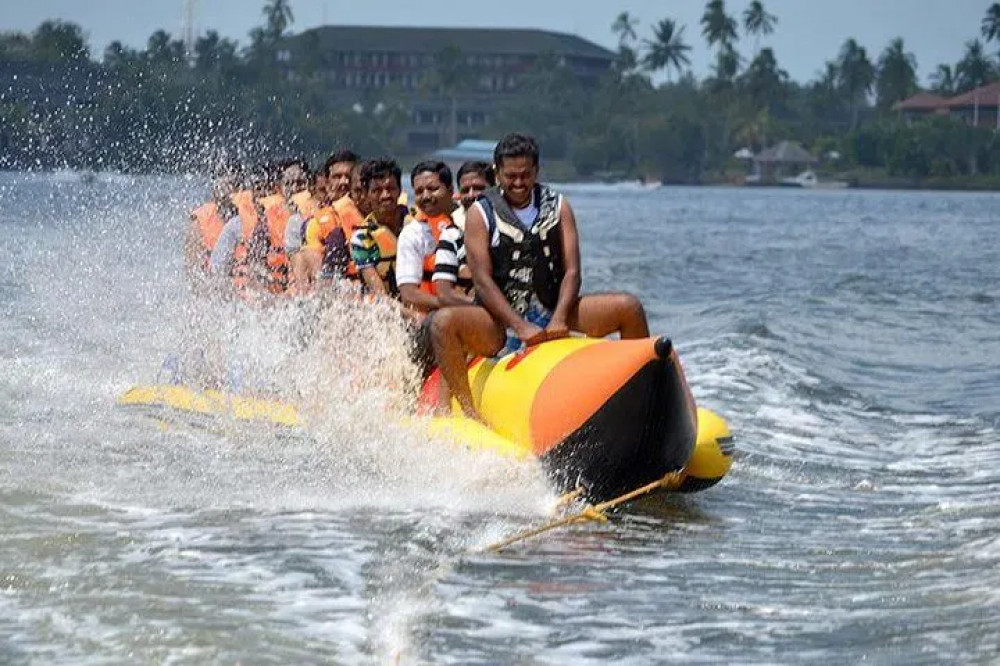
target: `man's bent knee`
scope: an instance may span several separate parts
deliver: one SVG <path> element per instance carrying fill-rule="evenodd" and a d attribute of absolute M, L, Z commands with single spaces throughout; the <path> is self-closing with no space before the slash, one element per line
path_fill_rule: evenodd
<path fill-rule="evenodd" d="M 615 295 L 615 306 L 620 324 L 620 334 L 622 338 L 640 338 L 649 336 L 648 324 L 644 307 L 637 297 L 631 294 L 623 292 Z"/>
<path fill-rule="evenodd" d="M 617 309 L 624 314 L 631 317 L 645 319 L 645 313 L 643 305 L 637 297 L 629 293 L 622 292 L 616 295 Z"/>
<path fill-rule="evenodd" d="M 448 343 L 457 342 L 467 351 L 477 354 L 488 355 L 491 348 L 498 352 L 504 343 L 503 330 L 497 325 L 485 310 L 466 307 L 448 307 L 437 311 L 431 323 L 431 340 L 438 350 Z"/>
<path fill-rule="evenodd" d="M 453 308 L 442 308 L 436 312 L 430 323 L 430 337 L 433 344 L 437 346 L 454 331 L 454 319 Z"/>

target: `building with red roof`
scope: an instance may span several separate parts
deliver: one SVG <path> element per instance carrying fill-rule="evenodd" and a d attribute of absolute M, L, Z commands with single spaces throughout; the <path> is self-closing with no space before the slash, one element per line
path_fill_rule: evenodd
<path fill-rule="evenodd" d="M 1000 82 L 995 82 L 949 98 L 926 92 L 920 92 L 895 104 L 892 109 L 900 112 L 904 118 L 910 121 L 931 115 L 940 115 L 960 119 L 971 125 L 1000 129 Z"/>

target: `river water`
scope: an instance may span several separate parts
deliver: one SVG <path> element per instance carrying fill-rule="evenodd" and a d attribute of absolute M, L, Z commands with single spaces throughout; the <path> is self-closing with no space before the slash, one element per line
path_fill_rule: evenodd
<path fill-rule="evenodd" d="M 725 416 L 738 439 L 737 463 L 722 484 L 699 494 L 640 502 L 607 524 L 562 529 L 494 555 L 476 552 L 481 546 L 546 518 L 555 496 L 532 466 L 442 447 L 388 419 L 370 392 L 338 384 L 337 355 L 298 339 L 295 330 L 311 315 L 305 306 L 254 314 L 192 300 L 182 279 L 180 241 L 186 214 L 205 189 L 196 179 L 106 176 L 87 186 L 67 176 L 0 174 L 0 405 L 0 663 L 745 663 L 996 663 L 1000 655 L 1000 196 L 985 194 L 565 186 L 582 228 L 585 288 L 634 290 L 646 304 L 653 331 L 673 337 L 697 400 Z M 254 358 L 270 383 L 292 384 L 315 405 L 310 427 L 296 435 L 218 425 L 164 423 L 116 406 L 115 398 L 131 385 L 155 382 L 165 355 L 190 353 L 202 345 L 221 345 Z M 309 334 L 384 372 L 398 339 L 386 323 L 338 321 L 324 314 L 333 336 Z"/>

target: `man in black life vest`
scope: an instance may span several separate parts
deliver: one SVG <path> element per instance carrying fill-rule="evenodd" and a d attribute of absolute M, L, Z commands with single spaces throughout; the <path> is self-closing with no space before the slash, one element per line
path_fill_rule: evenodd
<path fill-rule="evenodd" d="M 535 140 L 527 135 L 511 134 L 499 141 L 494 153 L 499 187 L 488 188 L 466 214 L 465 245 L 477 297 L 477 306 L 446 308 L 436 313 L 431 325 L 432 345 L 444 379 L 467 416 L 477 418 L 466 371 L 466 354 L 487 356 L 568 336 L 570 329 L 593 337 L 603 337 L 616 332 L 624 339 L 649 337 L 644 309 L 636 297 L 626 293 L 579 294 L 581 282 L 579 241 L 574 213 L 563 196 L 537 181 L 540 154 Z"/>

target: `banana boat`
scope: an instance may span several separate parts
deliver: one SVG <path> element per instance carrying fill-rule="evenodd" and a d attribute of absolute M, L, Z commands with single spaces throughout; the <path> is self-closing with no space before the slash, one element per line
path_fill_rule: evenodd
<path fill-rule="evenodd" d="M 499 359 L 475 358 L 468 367 L 473 396 L 483 422 L 464 418 L 453 403 L 451 416 L 431 416 L 421 420 L 432 435 L 448 438 L 468 446 L 490 449 L 502 455 L 539 460 L 559 491 L 582 490 L 593 502 L 608 499 L 675 473 L 666 488 L 688 493 L 713 486 L 725 476 L 732 464 L 733 440 L 725 421 L 712 411 L 695 406 L 675 348 L 667 338 L 619 340 L 568 338 L 537 345 Z M 295 407 L 284 403 L 174 385 L 157 385 L 131 388 L 119 398 L 118 404 L 232 418 L 296 428 L 304 424 Z M 425 383 L 419 400 L 420 410 L 426 414 L 448 412 L 448 406 L 438 404 L 440 377 L 436 371 Z"/>
<path fill-rule="evenodd" d="M 582 488 L 589 498 L 598 501 L 616 496 L 682 470 L 676 490 L 693 491 L 709 487 L 722 479 L 732 463 L 733 441 L 724 421 L 711 411 L 697 408 L 688 388 L 677 353 L 668 338 L 621 340 L 567 338 L 541 344 L 497 360 L 478 358 L 467 369 L 474 402 L 485 423 L 478 428 L 470 423 L 452 423 L 450 427 L 466 433 L 466 440 L 477 438 L 492 442 L 490 448 L 540 459 L 559 490 Z M 439 375 L 433 374 L 421 394 L 421 408 L 441 410 L 437 403 Z M 486 430 L 504 440 L 499 442 L 479 430 Z M 452 413 L 460 413 L 453 402 Z"/>

